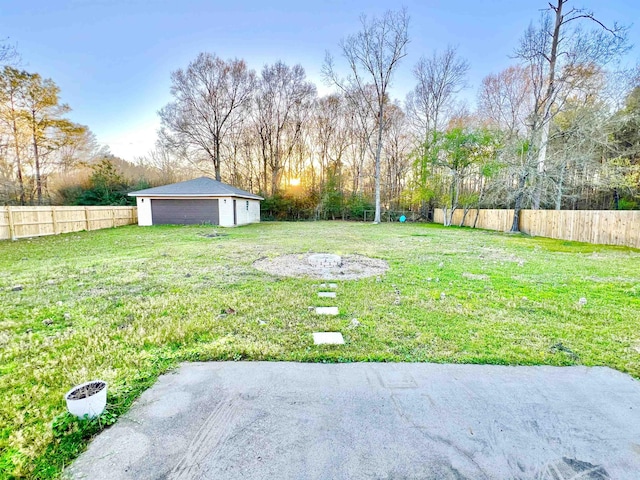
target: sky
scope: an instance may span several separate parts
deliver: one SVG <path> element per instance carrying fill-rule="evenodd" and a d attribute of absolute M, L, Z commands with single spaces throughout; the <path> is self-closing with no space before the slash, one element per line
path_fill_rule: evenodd
<path fill-rule="evenodd" d="M 281 60 L 288 64 L 301 64 L 322 95 L 331 90 L 322 83 L 320 72 L 327 51 L 339 58 L 339 40 L 359 30 L 361 13 L 371 16 L 405 5 L 411 18 L 408 52 L 394 78 L 392 97 L 402 100 L 413 87 L 412 69 L 421 56 L 431 56 L 434 50 L 442 50 L 449 45 L 457 46 L 460 56 L 467 59 L 471 66 L 465 96 L 472 102 L 483 77 L 501 70 L 514 63 L 513 53 L 523 32 L 548 3 L 544 0 L 407 0 L 403 3 L 378 0 L 326 1 L 244 0 L 0 0 L 0 38 L 16 46 L 22 58 L 22 68 L 51 79 L 61 88 L 61 99 L 73 109 L 68 118 L 91 128 L 100 143 L 109 147 L 112 153 L 128 160 L 144 155 L 153 148 L 159 123 L 157 111 L 170 101 L 170 73 L 189 64 L 201 52 L 215 53 L 222 58 L 242 58 L 258 73 L 263 66 Z M 572 0 L 569 5 L 590 9 L 605 23 L 619 22 L 628 25 L 640 16 L 640 0 Z M 640 25 L 631 25 L 630 40 L 636 46 L 624 60 L 629 65 L 640 61 Z"/>

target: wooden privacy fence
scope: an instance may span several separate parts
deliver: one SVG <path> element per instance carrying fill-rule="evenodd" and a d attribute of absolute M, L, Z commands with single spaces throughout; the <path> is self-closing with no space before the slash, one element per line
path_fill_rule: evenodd
<path fill-rule="evenodd" d="M 520 216 L 520 231 L 530 235 L 598 244 L 621 245 L 640 248 L 640 211 L 627 211 L 553 210 L 522 210 Z M 479 211 L 476 227 L 490 230 L 507 231 L 511 229 L 513 218 L 513 210 L 489 209 L 483 209 Z M 464 226 L 473 226 L 476 216 L 476 210 L 470 210 L 465 219 Z M 463 210 L 455 210 L 451 225 L 459 225 L 463 217 Z M 434 222 L 443 224 L 443 212 L 440 208 L 434 212 Z"/>
<path fill-rule="evenodd" d="M 0 239 L 15 239 L 29 237 L 49 235 L 87 230 L 95 230 L 137 223 L 137 214 L 136 207 L 99 206 L 11 206 L 9 207 L 0 207 Z"/>

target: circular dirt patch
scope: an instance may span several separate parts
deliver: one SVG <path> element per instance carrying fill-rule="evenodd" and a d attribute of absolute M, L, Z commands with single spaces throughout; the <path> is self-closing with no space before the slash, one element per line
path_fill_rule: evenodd
<path fill-rule="evenodd" d="M 292 277 L 307 277 L 316 279 L 335 280 L 347 280 L 356 279 L 384 274 L 389 267 L 386 261 L 358 255 L 351 255 L 339 256 L 331 254 L 324 254 L 309 253 L 305 254 L 290 254 L 272 258 L 265 258 L 255 261 L 253 266 L 257 269 L 274 275 Z"/>

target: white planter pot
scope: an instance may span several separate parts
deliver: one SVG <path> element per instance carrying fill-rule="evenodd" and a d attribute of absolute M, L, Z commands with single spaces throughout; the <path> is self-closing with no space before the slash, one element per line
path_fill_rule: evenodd
<path fill-rule="evenodd" d="M 104 410 L 106 406 L 107 390 L 107 383 L 101 380 L 93 380 L 74 387 L 65 394 L 65 398 L 69 412 L 77 417 L 84 418 L 86 414 L 90 419 L 99 416 Z"/>

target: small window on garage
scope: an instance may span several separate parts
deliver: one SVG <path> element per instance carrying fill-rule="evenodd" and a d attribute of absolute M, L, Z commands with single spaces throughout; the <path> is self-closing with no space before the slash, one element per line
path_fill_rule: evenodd
<path fill-rule="evenodd" d="M 249 201 L 246 201 L 246 209 L 248 212 L 249 208 Z"/>

